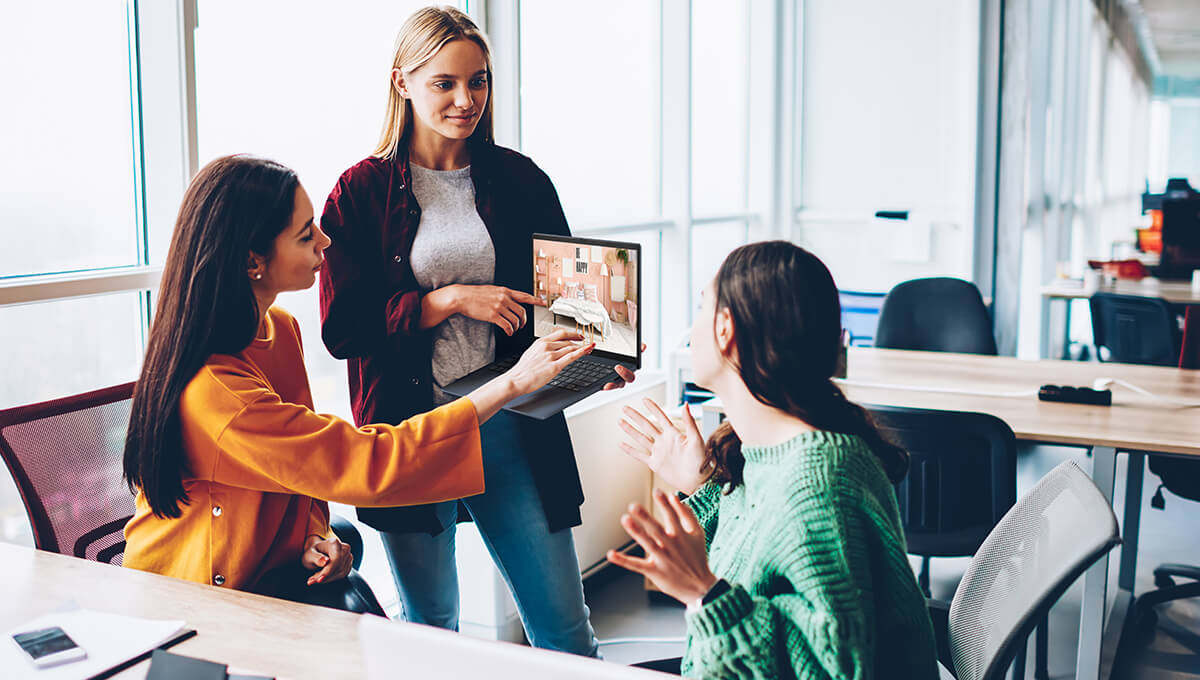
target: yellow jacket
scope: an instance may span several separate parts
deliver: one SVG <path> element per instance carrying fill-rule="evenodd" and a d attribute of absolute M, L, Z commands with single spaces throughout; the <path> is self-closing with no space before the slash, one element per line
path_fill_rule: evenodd
<path fill-rule="evenodd" d="M 358 428 L 336 417 L 315 413 L 304 365 L 298 325 L 288 313 L 272 306 L 253 344 L 237 355 L 213 355 L 185 388 L 180 404 L 182 438 L 189 471 L 183 480 L 188 499 L 180 518 L 157 518 L 140 492 L 134 517 L 125 526 L 124 566 L 195 581 L 240 589 L 251 588 L 266 571 L 299 558 L 308 535 L 330 536 L 327 501 L 382 507 L 440 502 L 484 492 L 478 421 L 473 404 L 464 398 L 393 426 L 382 424 Z"/>

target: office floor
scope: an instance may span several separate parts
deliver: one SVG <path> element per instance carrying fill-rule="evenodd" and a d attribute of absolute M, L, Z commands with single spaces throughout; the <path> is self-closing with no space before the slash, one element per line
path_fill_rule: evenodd
<path fill-rule="evenodd" d="M 662 596 L 647 598 L 639 576 L 610 567 L 588 581 L 586 591 L 594 628 L 602 641 L 615 641 L 601 647 L 607 661 L 626 663 L 681 655 L 682 642 L 624 643 L 627 638 L 682 638 L 685 633 L 682 607 Z M 1152 640 L 1131 649 L 1129 671 L 1121 680 L 1180 680 L 1200 677 L 1200 599 L 1173 602 L 1159 607 L 1159 625 Z M 1158 483 L 1157 477 L 1146 472 L 1137 577 L 1137 593 L 1153 588 L 1152 568 L 1165 561 L 1200 564 L 1200 542 L 1195 531 L 1198 505 L 1167 494 L 1166 512 L 1151 509 L 1148 502 Z M 1082 587 L 1077 583 L 1052 610 L 1050 624 L 1049 672 L 1052 678 L 1073 678 Z M 1090 461 L 1080 450 L 1057 447 L 1039 447 L 1022 453 L 1018 466 L 1018 491 L 1028 489 L 1046 472 L 1064 460 L 1073 460 L 1090 470 Z M 967 564 L 967 559 L 946 559 L 934 561 L 932 585 L 934 596 L 949 600 Z M 1124 499 L 1124 457 L 1120 458 L 1116 498 Z M 1112 558 L 1110 583 L 1115 583 L 1117 560 Z M 1033 678 L 1031 646 L 1028 677 Z M 1123 505 L 1118 499 L 1117 514 L 1120 518 Z"/>

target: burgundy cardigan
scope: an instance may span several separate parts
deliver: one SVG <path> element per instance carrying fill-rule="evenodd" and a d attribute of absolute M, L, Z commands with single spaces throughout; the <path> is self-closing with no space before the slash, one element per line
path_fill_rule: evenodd
<path fill-rule="evenodd" d="M 435 407 L 432 390 L 432 332 L 420 329 L 421 291 L 408 259 L 420 220 L 420 208 L 412 191 L 407 154 L 393 161 L 370 157 L 344 171 L 327 200 L 320 225 L 333 241 L 325 253 L 319 288 L 323 342 L 334 357 L 347 360 L 353 417 L 358 426 L 379 422 L 394 424 Z M 533 267 L 531 233 L 570 235 L 566 220 L 551 180 L 530 159 L 514 151 L 488 143 L 471 142 L 471 174 L 475 189 L 477 210 L 491 237 L 495 252 L 495 284 L 530 293 Z M 581 524 L 579 509 L 584 497 L 564 417 L 560 414 L 544 421 L 521 417 L 517 419 L 524 452 L 529 461 L 551 531 Z M 429 505 L 400 508 L 359 508 L 362 521 L 382 531 L 437 533 L 444 528 Z M 532 323 L 510 337 L 495 329 L 497 359 L 520 352 L 532 343 Z"/>

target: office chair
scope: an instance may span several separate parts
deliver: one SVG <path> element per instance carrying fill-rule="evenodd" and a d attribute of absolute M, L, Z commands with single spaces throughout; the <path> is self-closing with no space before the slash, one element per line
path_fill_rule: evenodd
<path fill-rule="evenodd" d="M 986 538 L 970 564 L 949 606 L 936 600 L 929 603 L 941 664 L 959 680 L 1001 680 L 1011 664 L 1015 678 L 1024 678 L 1022 654 L 1031 631 L 1063 593 L 1088 568 L 1120 542 L 1116 519 L 1102 493 L 1074 463 L 1067 461 L 1055 468 L 1009 510 Z"/>
<path fill-rule="evenodd" d="M 909 554 L 921 556 L 918 585 L 929 598 L 931 557 L 960 557 L 974 555 L 988 535 L 1016 502 L 1016 440 L 1011 428 L 1000 419 L 987 414 L 871 405 L 866 407 L 877 427 L 886 439 L 906 449 L 910 457 L 909 474 L 895 487 Z M 1042 621 L 1036 635 L 1035 678 L 1048 678 L 1048 622 Z"/>
<path fill-rule="evenodd" d="M 125 547 L 123 528 L 135 511 L 135 499 L 123 480 L 123 455 L 134 386 L 132 382 L 77 395 L 0 411 L 0 456 L 11 473 L 31 523 L 35 545 L 38 549 L 121 566 Z M 330 519 L 334 533 L 353 548 L 355 570 L 361 565 L 363 542 L 358 530 L 348 520 L 335 516 Z M 371 591 L 360 576 L 354 587 Z"/>
<path fill-rule="evenodd" d="M 881 308 L 875 340 L 875 347 L 883 348 L 997 355 L 990 316 L 981 296 L 974 284 L 960 279 L 940 277 L 910 280 L 896 285 L 887 295 Z"/>
<path fill-rule="evenodd" d="M 1164 299 L 1102 292 L 1097 292 L 1089 298 L 1095 347 L 1099 358 L 1113 362 L 1170 366 L 1177 366 L 1180 356 L 1180 331 L 1174 312 Z M 1106 359 L 1100 351 L 1101 346 L 1109 351 Z"/>

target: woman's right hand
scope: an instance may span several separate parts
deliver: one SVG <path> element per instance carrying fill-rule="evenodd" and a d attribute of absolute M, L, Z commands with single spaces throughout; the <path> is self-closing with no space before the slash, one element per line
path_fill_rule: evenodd
<path fill-rule="evenodd" d="M 545 385 L 568 365 L 592 351 L 596 344 L 577 344 L 584 338 L 580 334 L 564 329 L 558 329 L 549 335 L 535 341 L 522 355 L 516 364 L 505 373 L 473 391 L 468 397 L 475 407 L 479 424 L 487 420 L 506 404 L 516 398 L 534 391 Z"/>
<path fill-rule="evenodd" d="M 532 392 L 547 384 L 568 365 L 589 353 L 594 349 L 596 343 L 578 344 L 584 337 L 576 332 L 560 328 L 548 335 L 535 341 L 522 355 L 516 364 L 505 375 L 510 378 L 518 396 Z"/>
<path fill-rule="evenodd" d="M 620 444 L 623 451 L 645 464 L 659 477 L 669 485 L 689 495 L 693 493 L 706 482 L 711 473 L 704 449 L 704 440 L 686 405 L 682 417 L 684 429 L 677 428 L 659 405 L 647 397 L 644 402 L 648 416 L 629 406 L 623 408 L 624 416 L 619 424 L 626 433 L 629 440 Z"/>
<path fill-rule="evenodd" d="M 540 305 L 540 300 L 532 295 L 500 286 L 490 285 L 462 285 L 458 292 L 460 298 L 458 306 L 459 313 L 470 318 L 494 324 L 510 336 L 526 324 L 527 315 L 523 305 Z"/>
<path fill-rule="evenodd" d="M 525 325 L 528 317 L 522 304 L 541 305 L 540 299 L 526 293 L 495 285 L 452 284 L 431 291 L 422 298 L 421 327 L 427 329 L 437 325 L 454 314 L 461 314 L 473 319 L 494 324 L 510 336 Z"/>

